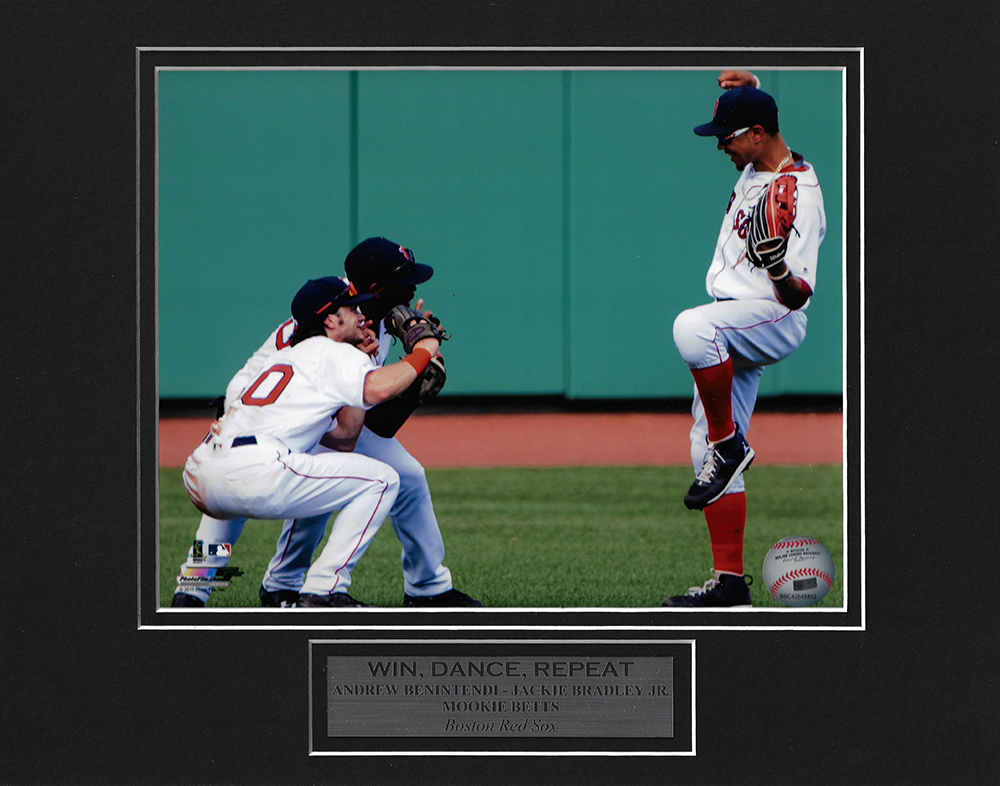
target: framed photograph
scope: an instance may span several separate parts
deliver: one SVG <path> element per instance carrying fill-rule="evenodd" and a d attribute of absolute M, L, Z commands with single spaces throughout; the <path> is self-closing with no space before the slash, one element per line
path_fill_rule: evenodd
<path fill-rule="evenodd" d="M 992 117 L 968 75 L 989 73 L 991 16 L 965 14 L 960 56 L 953 56 L 951 7 L 923 8 L 902 22 L 895 8 L 838 4 L 783 10 L 637 2 L 5 4 L 4 244 L 11 461 L 3 475 L 13 581 L 6 583 L 3 782 L 53 784 L 983 782 L 992 773 L 986 718 L 992 706 L 975 638 L 989 606 L 949 589 L 968 586 L 970 549 L 991 541 L 978 487 L 958 499 L 968 446 L 955 439 L 958 418 L 934 422 L 974 401 L 961 348 L 945 324 L 979 327 L 964 265 L 982 260 L 982 236 L 965 229 L 988 200 L 941 200 L 944 210 L 917 211 L 915 197 L 949 195 L 969 140 L 990 140 Z M 183 482 L 188 456 L 267 442 L 265 432 L 230 433 L 231 382 L 272 338 L 279 346 L 295 330 L 293 299 L 310 279 L 349 290 L 347 255 L 370 239 L 384 238 L 404 275 L 429 266 L 410 303 L 441 323 L 445 384 L 383 439 L 395 498 L 340 564 L 327 551 L 343 509 L 296 542 L 281 515 L 222 519 L 209 531 Z M 765 283 L 798 315 L 769 336 L 790 339 L 784 349 L 734 336 L 721 342 L 694 324 L 706 307 L 730 317 L 736 282 Z M 338 605 L 299 605 L 310 567 L 322 559 L 350 576 Z M 249 407 L 279 400 L 285 377 L 274 360 L 234 391 Z M 761 113 L 768 99 L 734 125 L 738 94 L 773 98 L 776 127 Z M 713 396 L 733 365 L 732 433 Z M 383 370 L 408 354 L 402 340 L 380 335 Z M 405 499 L 431 505 L 433 526 L 395 507 Z M 718 364 L 694 357 L 711 345 Z"/>

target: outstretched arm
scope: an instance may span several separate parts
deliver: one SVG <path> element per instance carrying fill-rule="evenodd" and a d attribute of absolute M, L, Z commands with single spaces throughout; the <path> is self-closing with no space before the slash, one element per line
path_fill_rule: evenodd
<path fill-rule="evenodd" d="M 429 337 L 418 341 L 414 347 L 414 351 L 401 361 L 375 369 L 366 375 L 364 385 L 364 402 L 367 407 L 372 407 L 397 396 L 407 389 L 438 350 L 440 345 L 437 339 Z"/>

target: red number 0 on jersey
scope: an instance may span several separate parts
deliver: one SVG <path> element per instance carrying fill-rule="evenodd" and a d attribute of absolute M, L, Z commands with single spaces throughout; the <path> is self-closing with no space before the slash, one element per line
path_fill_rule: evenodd
<path fill-rule="evenodd" d="M 290 381 L 294 373 L 291 366 L 284 364 L 276 364 L 265 371 L 241 397 L 242 403 L 249 406 L 264 406 L 272 403 L 278 398 Z M 270 380 L 270 391 L 265 397 L 261 398 L 254 395 L 258 389 Z M 273 375 L 281 375 L 276 380 Z"/>

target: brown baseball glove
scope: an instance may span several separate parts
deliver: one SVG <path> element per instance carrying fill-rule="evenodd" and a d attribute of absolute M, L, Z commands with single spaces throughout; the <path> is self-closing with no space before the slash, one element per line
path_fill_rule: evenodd
<path fill-rule="evenodd" d="M 787 251 L 788 238 L 793 228 L 796 212 L 797 190 L 797 179 L 792 175 L 780 175 L 767 186 L 751 211 L 749 228 L 746 241 L 746 251 L 748 259 L 755 267 L 768 269 L 783 261 Z"/>
<path fill-rule="evenodd" d="M 393 336 L 400 339 L 406 354 L 412 353 L 414 346 L 422 339 L 432 337 L 442 342 L 449 338 L 440 327 L 438 319 L 428 319 L 424 314 L 405 305 L 397 305 L 391 309 L 385 318 L 385 326 L 388 333 Z"/>

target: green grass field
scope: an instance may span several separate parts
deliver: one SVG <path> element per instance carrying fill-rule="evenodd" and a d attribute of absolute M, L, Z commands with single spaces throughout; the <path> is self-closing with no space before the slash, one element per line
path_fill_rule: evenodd
<path fill-rule="evenodd" d="M 493 607 L 658 607 L 664 597 L 703 583 L 711 575 L 712 556 L 703 514 L 686 510 L 681 500 L 692 478 L 688 467 L 570 467 L 566 468 L 428 469 L 427 475 L 446 548 L 445 564 L 451 569 L 457 587 Z M 754 606 L 780 606 L 763 587 L 759 569 L 770 546 L 782 537 L 800 534 L 817 538 L 831 551 L 837 573 L 833 589 L 817 606 L 840 607 L 843 603 L 843 498 L 841 465 L 755 467 L 748 472 L 748 525 L 745 538 L 745 570 L 758 581 L 752 588 Z M 160 588 L 162 605 L 169 605 L 176 577 L 201 518 L 184 493 L 180 469 L 160 469 Z M 232 563 L 245 573 L 210 599 L 209 607 L 258 607 L 257 589 L 280 530 L 280 522 L 249 521 L 233 551 Z M 399 541 L 386 521 L 354 572 L 351 595 L 374 606 L 400 606 L 402 595 Z"/>

